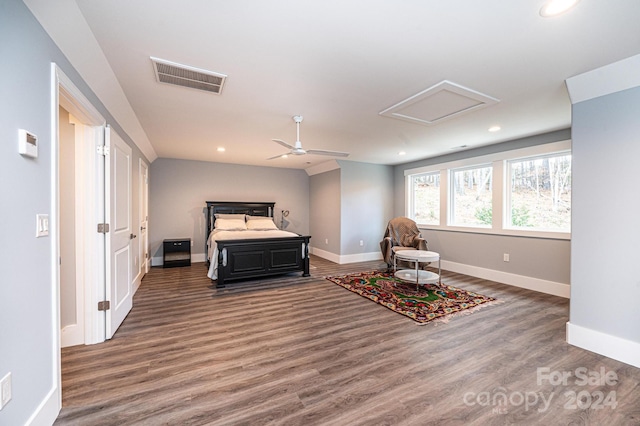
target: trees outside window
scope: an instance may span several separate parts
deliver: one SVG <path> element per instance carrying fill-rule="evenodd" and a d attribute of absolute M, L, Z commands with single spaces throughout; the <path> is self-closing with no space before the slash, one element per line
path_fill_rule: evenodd
<path fill-rule="evenodd" d="M 571 154 L 564 153 L 559 155 L 535 157 L 508 161 L 509 178 L 507 192 L 509 197 L 505 227 L 566 232 L 570 232 L 571 200 Z"/>
<path fill-rule="evenodd" d="M 538 238 L 571 239 L 571 189 L 572 183 L 571 140 L 565 140 L 504 151 L 406 170 L 407 200 L 407 215 L 425 228 L 462 232 L 524 236 Z"/>
<path fill-rule="evenodd" d="M 411 177 L 413 217 L 416 222 L 420 224 L 431 225 L 440 225 L 440 172 L 415 175 Z"/>
<path fill-rule="evenodd" d="M 457 169 L 451 170 L 451 180 L 453 185 L 451 189 L 451 203 L 452 207 L 450 224 L 456 226 L 490 227 L 492 223 L 492 178 L 493 170 L 492 166 L 478 166 L 473 168 Z"/>

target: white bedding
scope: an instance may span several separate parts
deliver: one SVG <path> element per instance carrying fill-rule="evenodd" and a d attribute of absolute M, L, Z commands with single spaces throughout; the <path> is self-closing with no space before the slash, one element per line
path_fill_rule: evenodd
<path fill-rule="evenodd" d="M 208 252 L 208 258 L 210 262 L 209 270 L 207 276 L 213 280 L 217 279 L 218 255 L 217 245 L 216 241 L 221 240 L 252 239 L 266 238 L 289 237 L 299 236 L 297 234 L 292 232 L 280 230 L 234 230 L 236 231 L 218 230 L 214 229 L 210 234 L 207 242 Z"/>

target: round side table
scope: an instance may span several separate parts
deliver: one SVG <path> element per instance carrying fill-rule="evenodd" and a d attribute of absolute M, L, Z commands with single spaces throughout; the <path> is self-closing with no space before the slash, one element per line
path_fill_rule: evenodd
<path fill-rule="evenodd" d="M 431 284 L 436 283 L 441 284 L 441 271 L 440 256 L 437 252 L 421 250 L 400 250 L 394 254 L 394 276 L 404 281 L 416 283 L 416 290 L 422 284 Z M 419 269 L 420 263 L 429 263 L 438 261 L 438 273 Z M 416 269 L 397 269 L 397 260 L 403 260 L 414 264 Z"/>

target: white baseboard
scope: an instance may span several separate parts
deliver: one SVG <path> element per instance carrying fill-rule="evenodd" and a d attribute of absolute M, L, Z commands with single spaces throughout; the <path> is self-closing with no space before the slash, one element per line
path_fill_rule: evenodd
<path fill-rule="evenodd" d="M 326 259 L 339 264 L 344 264 L 368 261 L 382 260 L 382 256 L 381 252 L 374 252 L 357 254 L 347 255 L 339 255 L 326 251 L 314 247 L 310 247 L 310 253 L 322 258 Z"/>
<path fill-rule="evenodd" d="M 347 255 L 341 255 L 339 264 L 344 264 L 360 262 L 368 261 L 383 260 L 382 254 L 378 250 L 378 252 L 363 253 Z"/>
<path fill-rule="evenodd" d="M 546 280 L 489 269 L 453 262 L 442 260 L 441 265 L 442 269 L 449 271 L 489 280 L 557 296 L 566 298 L 570 298 L 570 285 Z M 315 255 L 333 262 L 340 264 L 377 260 L 382 260 L 382 253 L 376 252 L 352 255 L 339 255 L 313 247 L 311 247 L 310 252 Z"/>
<path fill-rule="evenodd" d="M 45 398 L 26 422 L 25 425 L 34 426 L 46 425 L 47 426 L 52 425 L 58 417 L 61 407 L 61 397 L 58 387 L 54 387 L 49 392 Z"/>
<path fill-rule="evenodd" d="M 81 345 L 85 343 L 84 337 L 84 327 L 81 327 L 77 324 L 66 325 L 61 331 L 60 336 L 60 343 L 62 348 L 72 346 Z"/>
<path fill-rule="evenodd" d="M 553 295 L 566 298 L 570 298 L 570 285 L 526 276 L 520 275 L 463 264 L 442 260 L 441 265 L 442 269 L 449 271 L 498 282 L 518 287 Z"/>
<path fill-rule="evenodd" d="M 325 259 L 333 262 L 336 263 L 340 264 L 340 256 L 331 252 L 325 251 L 314 247 L 310 247 L 309 249 L 309 253 Z"/>
<path fill-rule="evenodd" d="M 143 276 L 142 271 L 139 271 L 138 275 L 135 278 L 132 285 L 133 289 L 132 290 L 134 296 L 141 284 L 141 281 Z"/>
<path fill-rule="evenodd" d="M 567 322 L 566 327 L 567 343 L 580 348 L 611 358 L 638 368 L 640 368 L 640 343 L 624 339 L 580 326 Z"/>
<path fill-rule="evenodd" d="M 205 254 L 203 253 L 195 253 L 197 254 L 192 254 L 191 258 L 191 262 L 194 263 L 199 263 L 204 262 L 206 261 Z M 152 257 L 151 260 L 151 266 L 162 266 L 163 264 L 163 259 L 162 255 L 157 257 Z"/>

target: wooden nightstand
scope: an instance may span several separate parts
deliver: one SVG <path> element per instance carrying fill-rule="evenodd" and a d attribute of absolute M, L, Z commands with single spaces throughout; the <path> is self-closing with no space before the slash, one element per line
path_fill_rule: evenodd
<path fill-rule="evenodd" d="M 163 240 L 163 267 L 167 268 L 171 267 L 190 266 L 191 262 L 191 241 L 190 237 L 185 239 L 167 239 Z"/>

